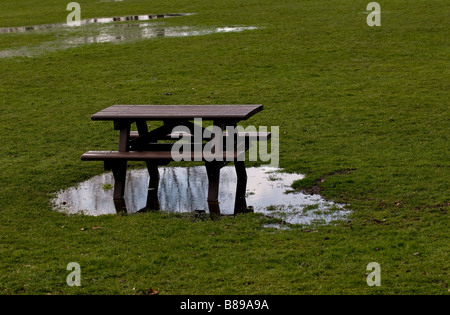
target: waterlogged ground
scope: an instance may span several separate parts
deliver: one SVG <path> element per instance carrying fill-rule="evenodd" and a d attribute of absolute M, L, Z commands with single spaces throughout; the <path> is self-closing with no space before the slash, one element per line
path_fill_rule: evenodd
<path fill-rule="evenodd" d="M 36 58 L 0 58 L 1 77 L 0 134 L 0 181 L 0 295 L 43 295 L 146 294 L 158 291 L 160 295 L 268 295 L 349 294 L 353 295 L 424 294 L 449 295 L 449 193 L 450 181 L 448 46 L 448 0 L 381 2 L 381 27 L 368 27 L 365 1 L 184 1 L 95 0 L 82 2 L 82 18 L 107 17 L 156 12 L 196 12 L 191 16 L 145 21 L 114 22 L 98 25 L 155 23 L 165 27 L 194 27 L 198 29 L 258 26 L 256 30 L 191 37 L 141 39 L 104 44 L 83 44 L 76 49 L 38 52 Z M 251 119 L 250 125 L 281 126 L 280 164 L 288 170 L 306 174 L 294 188 L 315 189 L 328 199 L 351 204 L 351 222 L 277 231 L 261 228 L 262 222 L 273 222 L 249 215 L 193 222 L 162 214 L 86 216 L 66 215 L 50 210 L 48 193 L 75 185 L 98 173 L 100 165 L 80 162 L 80 154 L 93 149 L 116 149 L 117 136 L 110 125 L 92 123 L 90 115 L 113 104 L 264 104 L 264 111 Z M 32 1 L 0 0 L 1 27 L 65 23 L 67 1 L 46 0 Z M 50 31 L 0 34 L 0 50 L 25 52 L 78 36 Z M 78 262 L 81 267 L 81 287 L 66 285 L 68 262 Z M 381 265 L 381 286 L 369 287 L 367 281 L 370 261 Z"/>
<path fill-rule="evenodd" d="M 55 24 L 48 24 L 18 27 L 4 27 L 0 28 L 0 36 L 10 36 L 18 34 L 53 35 L 54 39 L 50 41 L 46 41 L 35 45 L 26 45 L 6 50 L 0 50 L 0 58 L 5 58 L 19 56 L 24 56 L 31 57 L 40 55 L 44 53 L 75 47 L 88 44 L 114 43 L 127 42 L 135 40 L 145 40 L 160 37 L 178 37 L 201 36 L 217 33 L 239 32 L 257 29 L 255 26 L 229 26 L 204 28 L 189 26 L 180 26 L 174 27 L 166 26 L 162 20 L 170 18 L 191 16 L 193 13 L 173 13 L 162 15 L 139 15 L 116 17 L 98 18 L 82 20 L 71 25 L 65 23 Z"/>
<path fill-rule="evenodd" d="M 247 204 L 253 207 L 255 212 L 283 219 L 286 223 L 298 224 L 327 223 L 337 220 L 344 219 L 350 213 L 341 205 L 326 201 L 319 195 L 311 195 L 300 193 L 289 193 L 291 182 L 302 178 L 302 175 L 282 173 L 275 169 L 260 167 L 262 168 L 248 168 Z M 160 167 L 159 199 L 162 210 L 172 212 L 191 212 L 197 210 L 203 210 L 207 212 L 207 175 L 204 167 Z M 57 197 L 53 201 L 56 209 L 68 213 L 82 213 L 93 216 L 116 213 L 113 202 L 112 190 L 114 183 L 112 173 L 105 173 L 80 184 L 76 187 L 59 192 Z M 148 171 L 144 170 L 133 170 L 128 172 L 126 188 L 126 200 L 129 212 L 134 213 L 145 207 L 149 180 Z M 222 214 L 233 214 L 236 185 L 236 175 L 233 167 L 224 167 L 221 172 L 221 178 L 219 200 Z"/>

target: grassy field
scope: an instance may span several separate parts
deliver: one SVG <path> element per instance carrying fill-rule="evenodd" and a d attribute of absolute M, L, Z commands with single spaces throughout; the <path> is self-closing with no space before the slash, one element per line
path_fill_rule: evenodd
<path fill-rule="evenodd" d="M 183 12 L 197 15 L 164 20 L 164 26 L 207 28 L 234 26 L 257 26 L 256 30 L 191 37 L 161 38 L 89 45 L 45 51 L 46 44 L 66 36 L 57 32 L 0 34 L 0 51 L 43 51 L 33 56 L 0 58 L 0 294 L 141 294 L 152 288 L 162 294 L 449 294 L 449 102 L 449 1 L 440 0 L 381 1 L 382 27 L 369 27 L 366 23 L 368 1 L 253 0 L 191 1 L 162 1 L 126 0 L 122 2 L 79 0 L 82 19 L 142 14 Z M 280 164 L 285 170 L 307 174 L 305 179 L 294 184 L 295 189 L 313 189 L 332 201 L 347 203 L 353 214 L 350 221 L 324 226 L 293 226 L 287 230 L 275 230 L 262 227 L 269 220 L 253 213 L 214 221 L 157 213 L 122 216 L 67 216 L 52 210 L 50 203 L 52 194 L 103 172 L 101 163 L 81 163 L 80 155 L 91 149 L 116 149 L 118 137 L 111 123 L 91 122 L 90 115 L 113 104 L 264 104 L 265 110 L 247 122 L 252 125 L 280 126 Z M 0 7 L 0 28 L 66 22 L 66 4 L 56 0 L 2 0 Z M 77 262 L 81 265 L 82 287 L 69 287 L 66 282 L 68 262 Z M 368 263 L 377 261 L 381 267 L 381 287 L 369 287 L 366 282 Z"/>

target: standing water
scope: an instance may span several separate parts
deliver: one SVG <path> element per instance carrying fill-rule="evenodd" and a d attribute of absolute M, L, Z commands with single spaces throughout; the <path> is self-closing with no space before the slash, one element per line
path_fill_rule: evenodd
<path fill-rule="evenodd" d="M 289 192 L 291 186 L 294 181 L 302 179 L 304 175 L 282 173 L 276 169 L 260 167 L 261 168 L 247 168 L 248 177 L 246 194 L 247 205 L 253 207 L 254 212 L 260 213 L 282 219 L 288 223 L 297 224 L 328 223 L 332 221 L 345 219 L 349 212 L 341 205 L 324 200 L 320 195 L 313 195 Z M 160 181 L 158 195 L 161 210 L 169 212 L 184 212 L 203 211 L 208 212 L 207 196 L 208 182 L 206 171 L 204 167 L 159 167 Z M 60 211 L 71 214 L 81 213 L 94 216 L 116 213 L 113 198 L 113 189 L 114 181 L 112 173 L 104 173 L 74 187 L 59 192 L 57 196 L 53 201 L 55 208 Z M 147 169 L 129 171 L 127 175 L 125 198 L 129 213 L 135 213 L 146 206 L 149 178 Z M 234 167 L 224 167 L 221 171 L 219 198 L 221 214 L 230 215 L 234 213 L 234 204 L 236 189 L 236 176 Z"/>

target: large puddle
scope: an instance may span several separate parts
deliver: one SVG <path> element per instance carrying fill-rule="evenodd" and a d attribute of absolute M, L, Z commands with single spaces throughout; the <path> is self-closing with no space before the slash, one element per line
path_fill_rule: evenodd
<path fill-rule="evenodd" d="M 293 182 L 303 177 L 302 175 L 282 173 L 275 169 L 263 168 L 247 168 L 248 181 L 246 194 L 247 205 L 253 207 L 254 211 L 283 220 L 288 223 L 305 225 L 315 223 L 328 223 L 338 220 L 344 220 L 350 212 L 341 205 L 326 201 L 319 195 L 309 195 L 301 193 L 288 193 Z M 205 167 L 159 167 L 160 181 L 158 195 L 161 211 L 180 212 L 208 211 L 207 195 L 208 181 Z M 112 173 L 104 173 L 78 185 L 78 186 L 59 192 L 53 203 L 56 210 L 71 214 L 81 213 L 94 216 L 116 213 L 112 190 L 114 183 Z M 129 170 L 127 177 L 125 199 L 129 213 L 135 213 L 146 206 L 149 179 L 148 170 Z M 233 214 L 236 189 L 236 175 L 234 167 L 224 167 L 221 171 L 219 201 L 222 215 Z"/>
<path fill-rule="evenodd" d="M 97 43 L 116 43 L 165 37 L 178 37 L 201 36 L 217 33 L 231 33 L 257 29 L 257 27 L 251 26 L 244 26 L 202 27 L 184 26 L 178 27 L 166 26 L 163 21 L 168 18 L 183 17 L 193 15 L 193 13 L 171 13 L 173 14 L 155 15 L 137 15 L 118 17 L 86 19 L 80 21 L 78 25 L 58 24 L 49 24 L 19 27 L 4 27 L 0 28 L 0 36 L 5 36 L 9 34 L 54 34 L 55 40 L 43 42 L 32 46 L 25 45 L 20 47 L 9 50 L 0 50 L 0 58 L 20 56 L 34 57 L 43 53 L 76 47 L 83 45 Z"/>
<path fill-rule="evenodd" d="M 148 21 L 152 20 L 169 18 L 185 16 L 194 15 L 191 13 L 171 13 L 173 14 L 145 15 L 134 15 L 119 17 L 109 17 L 101 18 L 85 19 L 76 23 L 79 25 L 69 25 L 65 23 L 49 24 L 45 24 L 32 26 L 18 27 L 0 27 L 0 34 L 11 33 L 25 33 L 35 31 L 42 31 L 61 28 L 71 28 L 84 25 L 93 24 L 103 24 L 117 22 L 142 21 Z"/>

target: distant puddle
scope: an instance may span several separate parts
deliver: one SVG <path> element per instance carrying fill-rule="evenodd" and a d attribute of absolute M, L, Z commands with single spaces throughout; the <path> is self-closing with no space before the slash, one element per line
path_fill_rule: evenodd
<path fill-rule="evenodd" d="M 155 38 L 160 37 L 177 37 L 200 36 L 217 33 L 222 33 L 241 32 L 247 30 L 253 30 L 258 28 L 251 26 L 231 26 L 212 28 L 202 28 L 186 26 L 180 27 L 167 27 L 161 22 L 156 22 L 156 20 L 193 15 L 193 13 L 173 13 L 162 15 L 138 15 L 119 17 L 87 19 L 80 21 L 78 26 L 70 26 L 66 24 L 48 24 L 32 26 L 18 27 L 6 27 L 0 28 L 0 36 L 3 34 L 47 34 L 49 33 L 57 35 L 54 41 L 46 42 L 33 46 L 25 46 L 11 50 L 4 50 L 0 51 L 0 58 L 19 56 L 25 56 L 32 57 L 40 54 L 87 44 L 98 43 L 115 43 Z"/>
<path fill-rule="evenodd" d="M 0 27 L 0 33 L 23 33 L 27 32 L 36 31 L 48 30 L 58 28 L 71 28 L 84 25 L 91 24 L 103 24 L 117 22 L 142 21 L 146 21 L 160 19 L 177 17 L 193 15 L 192 13 L 171 13 L 173 14 L 147 15 L 133 15 L 120 17 L 98 18 L 81 20 L 78 25 L 69 25 L 65 23 L 53 24 L 47 24 L 31 26 L 19 27 Z"/>
<path fill-rule="evenodd" d="M 262 168 L 248 168 L 247 205 L 252 206 L 256 212 L 282 219 L 288 223 L 297 224 L 328 223 L 332 221 L 344 219 L 350 212 L 340 205 L 325 201 L 320 195 L 308 195 L 300 193 L 286 193 L 294 181 L 302 178 L 303 175 L 280 173 L 274 169 Z M 197 210 L 208 212 L 207 196 L 208 182 L 205 167 L 159 167 L 160 176 L 159 197 L 161 210 L 171 212 L 191 212 Z M 93 216 L 116 213 L 113 201 L 112 192 L 114 181 L 111 173 L 106 173 L 95 177 L 75 187 L 59 192 L 53 202 L 56 210 L 71 214 L 81 213 Z M 129 213 L 134 213 L 145 207 L 149 177 L 147 170 L 132 170 L 128 172 L 125 197 Z M 219 199 L 222 214 L 233 214 L 236 185 L 236 176 L 234 167 L 226 167 L 221 170 L 221 177 Z"/>

